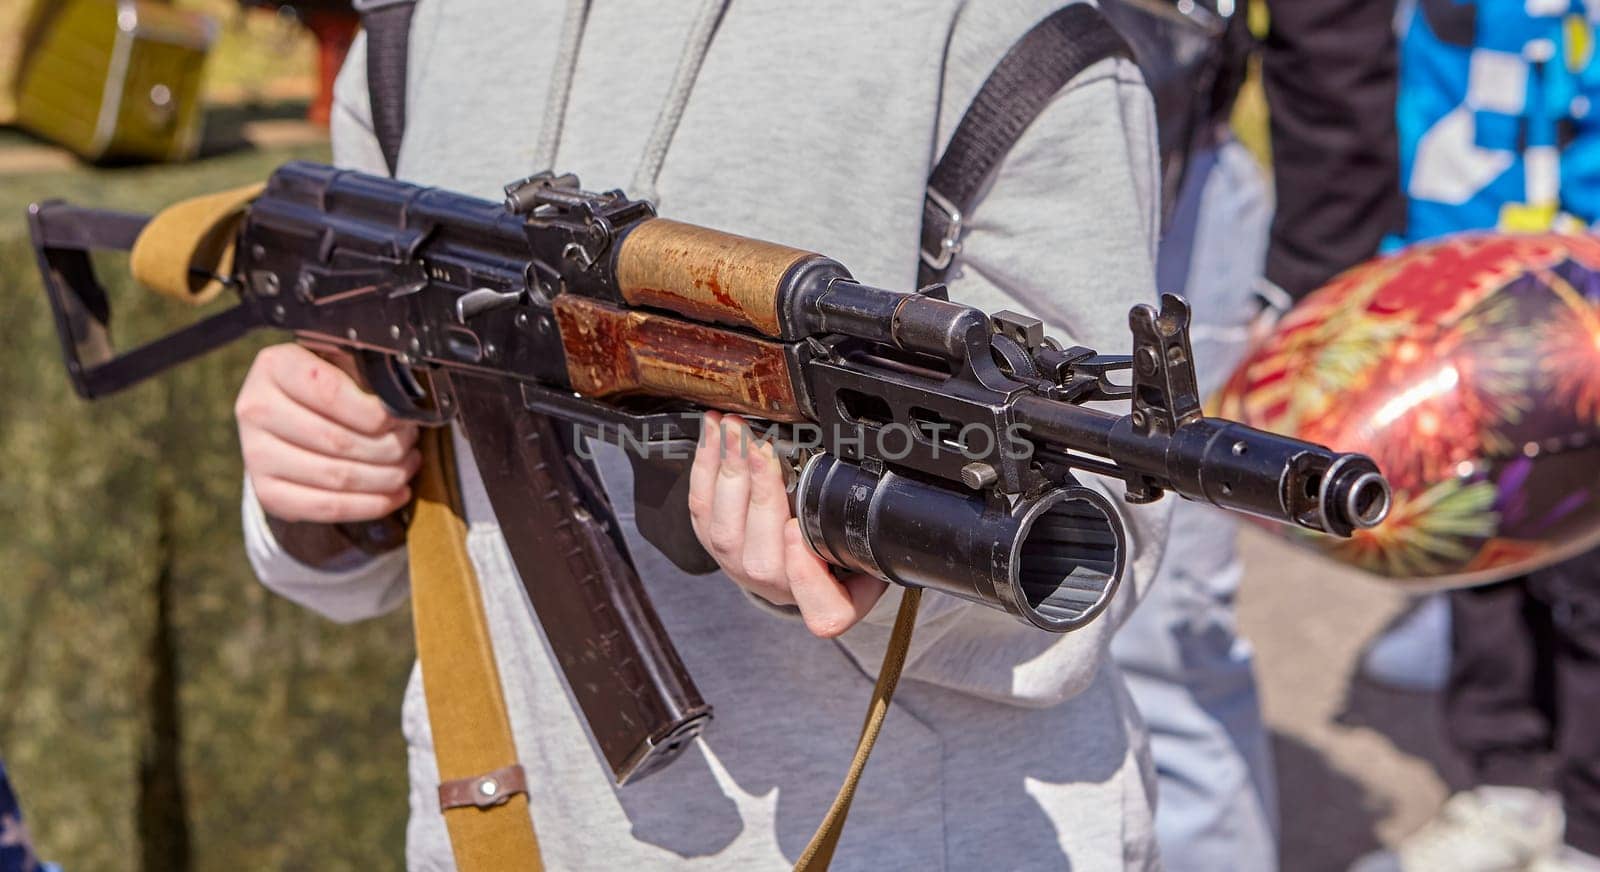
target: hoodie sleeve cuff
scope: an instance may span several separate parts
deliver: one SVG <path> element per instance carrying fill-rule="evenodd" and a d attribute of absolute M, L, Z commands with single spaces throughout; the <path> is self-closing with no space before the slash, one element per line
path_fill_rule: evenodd
<path fill-rule="evenodd" d="M 336 564 L 310 565 L 289 552 L 275 535 L 267 515 L 246 479 L 242 502 L 242 518 L 247 557 L 263 585 L 288 599 L 341 623 L 357 621 L 387 613 L 403 602 L 409 593 L 406 550 L 402 547 L 374 556 L 352 545 L 348 550 L 354 553 Z"/>

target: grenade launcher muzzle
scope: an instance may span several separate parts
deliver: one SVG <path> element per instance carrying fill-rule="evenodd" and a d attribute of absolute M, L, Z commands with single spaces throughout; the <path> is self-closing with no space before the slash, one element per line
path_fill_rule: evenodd
<path fill-rule="evenodd" d="M 931 588 L 972 602 L 1003 610 L 1039 628 L 1062 633 L 1091 621 L 1105 608 L 1122 576 L 1126 552 L 1124 531 L 1109 501 L 1097 491 L 1071 484 L 1030 497 L 1008 498 L 955 489 L 891 471 L 875 475 L 856 464 L 821 453 L 806 464 L 796 490 L 797 516 L 810 546 L 829 563 L 910 586 Z"/>

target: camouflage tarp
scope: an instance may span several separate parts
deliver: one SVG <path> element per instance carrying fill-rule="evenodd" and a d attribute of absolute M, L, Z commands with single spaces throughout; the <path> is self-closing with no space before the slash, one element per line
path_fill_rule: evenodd
<path fill-rule="evenodd" d="M 397 712 L 413 649 L 407 613 L 360 625 L 339 627 L 269 593 L 253 581 L 237 531 L 241 468 L 231 416 L 232 399 L 255 348 L 242 345 L 93 406 L 77 399 L 68 385 L 22 221 L 22 202 L 45 194 L 146 212 L 170 200 L 259 178 L 288 156 L 325 157 L 318 148 L 291 155 L 237 154 L 193 166 L 0 177 L 0 425 L 0 730 L 0 750 L 29 806 L 29 825 L 39 852 L 72 870 L 283 869 L 383 869 L 401 866 L 405 815 L 405 755 Z M 193 316 L 110 283 L 121 344 Z"/>

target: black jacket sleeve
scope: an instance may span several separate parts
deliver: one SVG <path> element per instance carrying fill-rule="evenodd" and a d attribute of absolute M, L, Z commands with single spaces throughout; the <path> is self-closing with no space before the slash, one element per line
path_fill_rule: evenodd
<path fill-rule="evenodd" d="M 1383 236 L 1402 227 L 1404 204 L 1400 188 L 1395 106 L 1397 87 L 1397 43 L 1394 31 L 1395 0 L 1267 0 L 1271 24 L 1261 52 L 1263 83 L 1268 104 L 1277 203 L 1266 269 L 1267 278 L 1298 299 L 1326 282 L 1335 274 L 1374 255 Z"/>

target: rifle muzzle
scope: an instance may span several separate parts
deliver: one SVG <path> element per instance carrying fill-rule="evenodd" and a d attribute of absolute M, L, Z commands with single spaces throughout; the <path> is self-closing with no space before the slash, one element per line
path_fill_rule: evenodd
<path fill-rule="evenodd" d="M 1373 461 L 1365 455 L 1332 451 L 1326 448 L 1221 419 L 1208 419 L 1180 428 L 1170 444 L 1164 461 L 1177 491 L 1192 499 L 1200 499 L 1222 507 L 1268 517 L 1345 538 L 1356 530 L 1374 527 L 1386 517 L 1391 503 L 1391 489 Z"/>
<path fill-rule="evenodd" d="M 1015 403 L 1016 419 L 1033 439 L 1040 453 L 1068 466 L 1082 462 L 1082 455 L 1109 460 L 1085 468 L 1111 474 L 1131 483 L 1147 483 L 1191 499 L 1341 537 L 1379 525 L 1391 507 L 1391 488 L 1372 459 L 1362 454 L 1338 452 L 1325 447 L 1220 418 L 1201 418 L 1178 426 L 1174 432 L 1139 431 L 1132 416 L 1116 416 L 1098 410 L 1036 396 L 1024 396 Z"/>
<path fill-rule="evenodd" d="M 910 587 L 929 588 L 1007 612 L 1032 625 L 1061 633 L 1088 623 L 1104 609 L 1121 580 L 1126 554 L 1124 530 L 1110 502 L 1098 492 L 1073 484 L 1031 498 L 1015 499 L 927 483 L 889 470 L 878 474 L 830 455 L 819 455 L 807 463 L 796 488 L 797 515 L 811 548 L 828 562 Z"/>

